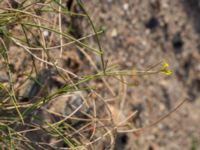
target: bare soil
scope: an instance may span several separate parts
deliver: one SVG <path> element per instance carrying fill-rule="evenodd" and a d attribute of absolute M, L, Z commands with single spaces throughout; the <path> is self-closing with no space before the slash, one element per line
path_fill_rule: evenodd
<path fill-rule="evenodd" d="M 135 135 L 132 133 L 120 135 L 116 142 L 116 150 L 124 149 L 153 150 L 190 150 L 195 144 L 197 150 L 200 143 L 200 132 L 199 125 L 200 119 L 199 115 L 200 111 L 200 53 L 199 44 L 200 38 L 199 21 L 200 11 L 199 2 L 196 0 L 189 1 L 185 0 L 178 0 L 174 1 L 168 0 L 151 0 L 147 1 L 135 0 L 123 0 L 125 1 L 106 0 L 96 1 L 85 1 L 87 5 L 87 9 L 90 13 L 93 20 L 97 26 L 105 29 L 105 33 L 101 39 L 102 46 L 110 59 L 114 62 L 119 63 L 122 68 L 131 69 L 142 69 L 150 65 L 158 63 L 159 61 L 166 60 L 170 65 L 173 71 L 172 76 L 168 77 L 160 75 L 147 76 L 127 79 L 128 82 L 138 82 L 138 86 L 128 87 L 126 93 L 127 94 L 125 103 L 124 112 L 128 110 L 138 110 L 139 113 L 133 121 L 136 127 L 144 127 L 155 121 L 161 116 L 173 109 L 180 101 L 187 99 L 188 101 L 177 111 L 160 123 L 148 130 Z"/>

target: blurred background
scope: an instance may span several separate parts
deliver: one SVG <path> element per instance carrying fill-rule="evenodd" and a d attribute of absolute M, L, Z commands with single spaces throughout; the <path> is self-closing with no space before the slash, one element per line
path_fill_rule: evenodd
<path fill-rule="evenodd" d="M 108 58 L 117 63 L 124 69 L 142 69 L 154 64 L 158 63 L 163 60 L 168 62 L 173 72 L 171 76 L 154 75 L 150 76 L 130 78 L 127 79 L 129 83 L 134 82 L 138 82 L 138 86 L 128 87 L 125 108 L 127 110 L 138 110 L 138 115 L 133 121 L 137 127 L 142 127 L 154 121 L 174 108 L 182 100 L 187 99 L 188 101 L 169 117 L 151 129 L 135 135 L 130 133 L 119 135 L 115 149 L 118 150 L 122 149 L 155 150 L 193 150 L 199 148 L 200 136 L 200 130 L 199 126 L 200 118 L 200 54 L 200 6 L 198 0 L 177 0 L 173 1 L 169 0 L 114 0 L 88 1 L 84 1 L 94 23 L 101 28 L 105 29 L 105 32 L 101 39 L 102 46 Z M 120 148 L 118 142 L 122 144 Z"/>

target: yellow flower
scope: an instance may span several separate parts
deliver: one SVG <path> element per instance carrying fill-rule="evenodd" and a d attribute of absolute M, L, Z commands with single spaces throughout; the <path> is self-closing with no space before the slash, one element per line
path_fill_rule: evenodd
<path fill-rule="evenodd" d="M 172 73 L 172 71 L 167 69 L 169 65 L 168 63 L 164 63 L 164 64 L 161 69 L 160 72 L 163 73 L 168 74 L 166 75 L 171 75 Z"/>

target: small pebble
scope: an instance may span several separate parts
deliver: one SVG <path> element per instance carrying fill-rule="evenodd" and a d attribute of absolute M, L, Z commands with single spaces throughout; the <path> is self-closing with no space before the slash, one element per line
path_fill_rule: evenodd
<path fill-rule="evenodd" d="M 46 30 L 44 30 L 43 33 L 44 36 L 47 37 L 49 36 L 49 32 Z"/>
<path fill-rule="evenodd" d="M 155 17 L 151 17 L 146 23 L 146 28 L 153 30 L 154 29 L 159 26 L 159 22 L 157 18 Z"/>
<path fill-rule="evenodd" d="M 172 44 L 174 49 L 175 54 L 181 53 L 182 52 L 182 48 L 184 43 L 183 44 L 182 38 L 180 34 L 180 32 L 177 32 L 174 36 L 172 40 Z"/>
<path fill-rule="evenodd" d="M 129 4 L 127 3 L 126 3 L 124 5 L 123 3 L 123 8 L 126 12 L 129 8 Z"/>
<path fill-rule="evenodd" d="M 116 29 L 113 29 L 111 33 L 112 38 L 113 37 L 116 37 L 118 34 Z"/>

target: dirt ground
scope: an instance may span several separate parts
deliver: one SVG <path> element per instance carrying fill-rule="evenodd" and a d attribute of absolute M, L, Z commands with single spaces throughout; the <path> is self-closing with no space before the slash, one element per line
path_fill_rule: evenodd
<path fill-rule="evenodd" d="M 200 53 L 199 45 L 200 39 L 200 21 L 199 23 L 200 9 L 198 0 L 151 0 L 147 1 L 135 0 L 105 0 L 99 1 L 95 0 L 93 1 L 85 1 L 87 4 L 87 9 L 90 13 L 95 24 L 101 28 L 105 29 L 105 33 L 101 39 L 102 46 L 110 59 L 114 62 L 119 63 L 122 68 L 131 69 L 142 69 L 152 64 L 156 64 L 160 61 L 165 60 L 169 63 L 173 72 L 172 76 L 168 77 L 160 75 L 151 76 L 128 79 L 128 82 L 138 82 L 138 86 L 127 88 L 127 94 L 124 111 L 128 110 L 138 110 L 139 112 L 136 120 L 133 120 L 137 127 L 144 127 L 154 121 L 174 108 L 182 100 L 187 99 L 188 101 L 177 111 L 160 123 L 149 130 L 141 132 L 137 135 L 133 135 L 132 133 L 119 135 L 115 149 L 117 150 L 124 149 L 130 150 L 134 149 L 141 150 L 182 150 L 197 149 L 200 145 L 200 130 L 199 126 L 200 118 L 199 116 L 200 112 Z"/>
<path fill-rule="evenodd" d="M 116 104 L 124 117 L 135 111 L 138 111 L 137 115 L 130 120 L 135 128 L 144 128 L 157 121 L 161 117 L 173 110 L 181 101 L 187 100 L 180 108 L 165 119 L 152 127 L 139 132 L 121 133 L 116 135 L 114 150 L 121 150 L 197 150 L 200 146 L 200 129 L 199 125 L 200 121 L 200 45 L 200 4 L 198 0 L 134 0 L 83 0 L 85 7 L 89 14 L 97 29 L 104 29 L 105 32 L 100 34 L 100 39 L 101 45 L 106 55 L 105 59 L 111 64 L 118 64 L 120 69 L 131 70 L 143 70 L 151 66 L 159 63 L 165 61 L 169 63 L 169 68 L 173 71 L 171 76 L 167 76 L 163 74 L 158 74 L 143 76 L 126 77 L 124 80 L 128 83 L 134 84 L 134 86 L 123 85 L 115 80 L 109 80 L 105 79 L 107 84 L 111 87 L 111 91 L 107 89 L 102 81 L 98 80 L 89 84 L 95 87 L 102 96 L 108 99 L 112 97 L 115 101 L 112 105 Z M 96 69 L 91 69 L 90 63 L 80 51 L 74 45 L 67 52 L 63 52 L 64 61 L 56 62 L 59 64 L 78 75 L 94 73 Z M 20 74 L 25 70 L 30 70 L 31 63 L 30 58 L 23 54 L 22 50 L 15 45 L 10 47 L 9 56 L 13 56 L 11 62 L 14 74 L 14 80 L 17 80 L 17 87 L 21 84 Z M 89 34 L 92 30 L 86 21 L 76 16 L 70 20 L 75 31 L 71 33 L 74 37 L 79 38 Z M 95 55 L 91 55 L 98 68 L 100 68 L 100 59 Z M 7 80 L 6 73 L 0 70 L 0 80 L 3 82 Z M 87 42 L 97 48 L 97 44 L 95 39 L 91 37 Z M 49 54 L 55 59 L 59 58 L 57 50 Z M 63 26 L 69 23 L 69 18 L 63 17 Z M 60 86 L 56 79 L 52 83 L 58 87 Z M 28 89 L 26 83 L 22 89 Z M 55 108 L 59 110 L 61 106 L 60 105 Z M 4 66 L 0 64 L 0 69 Z M 113 94 L 118 96 L 113 98 Z M 125 101 L 121 107 L 123 99 Z"/>

